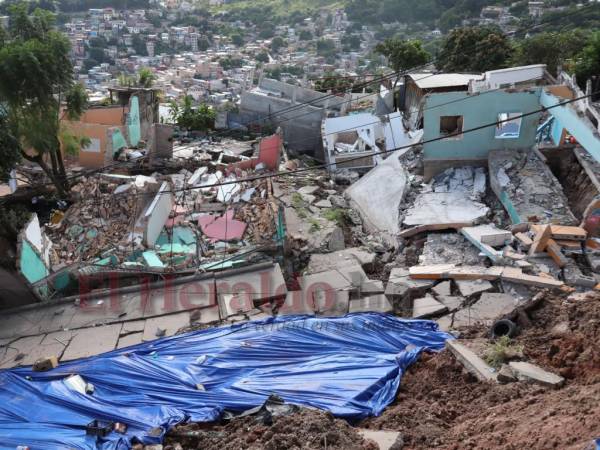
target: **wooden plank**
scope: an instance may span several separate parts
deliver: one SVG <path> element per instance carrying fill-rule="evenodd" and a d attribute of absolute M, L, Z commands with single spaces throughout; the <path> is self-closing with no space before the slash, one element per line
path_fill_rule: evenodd
<path fill-rule="evenodd" d="M 580 227 L 570 226 L 566 226 L 552 225 L 551 228 L 552 233 L 552 237 L 556 239 L 561 239 L 574 240 L 585 241 L 587 237 L 587 234 L 586 230 Z"/>
<path fill-rule="evenodd" d="M 535 237 L 531 246 L 529 250 L 529 255 L 534 255 L 534 254 L 543 252 L 545 250 L 548 240 L 552 238 L 552 234 L 550 225 L 544 225 L 538 232 L 537 230 Z"/>
<path fill-rule="evenodd" d="M 414 266 L 409 268 L 409 274 L 410 278 L 417 279 L 440 279 L 447 278 L 448 271 L 452 270 L 456 266 L 452 264 L 437 264 L 439 265 L 419 266 Z"/>
<path fill-rule="evenodd" d="M 439 231 L 449 229 L 457 229 L 473 225 L 470 223 L 442 223 L 440 224 L 434 224 L 418 225 L 408 229 L 401 231 L 398 235 L 398 237 L 403 238 L 407 238 L 423 232 L 430 231 Z"/>
<path fill-rule="evenodd" d="M 519 232 L 514 235 L 521 245 L 525 250 L 529 250 L 529 249 L 533 243 L 533 240 L 526 234 L 522 232 Z"/>
<path fill-rule="evenodd" d="M 520 269 L 510 268 L 505 268 L 501 276 L 503 280 L 537 287 L 548 288 L 560 287 L 564 285 L 564 283 L 551 277 L 544 277 L 524 274 Z"/>
<path fill-rule="evenodd" d="M 581 241 L 565 240 L 560 240 L 556 239 L 555 242 L 561 247 L 565 249 L 574 250 L 581 250 Z"/>
<path fill-rule="evenodd" d="M 553 239 L 549 239 L 546 246 L 546 250 L 547 252 L 558 266 L 562 268 L 566 266 L 568 262 L 567 258 L 562 254 L 561 247 Z"/>
<path fill-rule="evenodd" d="M 598 242 L 594 239 L 587 239 L 585 244 L 586 246 L 587 247 L 593 249 L 600 249 L 600 243 Z"/>

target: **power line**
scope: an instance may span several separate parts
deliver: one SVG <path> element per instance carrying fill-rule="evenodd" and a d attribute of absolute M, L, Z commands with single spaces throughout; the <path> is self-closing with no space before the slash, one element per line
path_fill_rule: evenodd
<path fill-rule="evenodd" d="M 549 107 L 543 107 L 520 115 L 471 128 L 459 132 L 455 132 L 448 135 L 430 139 L 420 142 L 421 145 L 444 140 L 457 136 L 459 136 L 491 127 L 496 127 L 500 124 L 510 122 L 566 105 L 597 95 L 600 91 L 597 91 L 592 93 L 571 99 L 563 101 Z M 332 166 L 336 163 L 325 163 L 319 165 L 288 171 L 263 174 L 245 178 L 199 186 L 186 187 L 169 191 L 162 191 L 161 194 L 181 192 L 185 190 L 196 190 L 235 184 L 239 183 L 283 176 L 292 176 L 300 173 L 304 173 L 327 168 Z M 384 155 L 413 147 L 416 144 L 410 144 L 397 147 L 387 150 L 382 150 L 378 152 L 374 152 L 369 156 Z M 364 155 L 352 158 L 348 158 L 344 162 L 350 162 L 364 158 Z M 134 193 L 122 192 L 114 195 L 140 195 Z"/>
<path fill-rule="evenodd" d="M 261 118 L 246 123 L 245 125 L 264 121 L 273 116 L 282 114 L 296 109 L 300 109 L 319 101 L 338 96 L 332 93 L 317 98 L 310 101 L 296 104 L 268 114 Z M 435 62 L 438 58 L 423 65 L 417 66 L 404 71 L 395 72 L 367 82 L 354 85 L 351 89 L 367 86 L 371 84 L 378 83 L 386 79 L 408 74 L 414 70 L 418 70 Z M 545 26 L 557 20 L 562 20 L 567 17 L 585 12 L 587 9 L 596 7 L 596 4 L 589 4 L 571 12 L 562 15 L 525 29 L 520 31 L 528 31 Z M 67 182 L 68 181 L 86 176 L 90 176 L 95 174 L 117 166 L 123 166 L 124 162 L 121 161 L 111 164 L 85 172 L 66 177 Z M 286 118 L 278 123 L 279 124 L 302 117 L 313 112 L 309 112 L 300 115 Z M 125 163 L 141 162 L 150 155 L 144 156 Z M 32 185 L 32 187 L 38 187 L 49 186 L 53 184 L 52 182 L 46 182 L 48 183 Z M 369 94 L 362 97 L 363 98 L 373 95 L 379 95 L 379 91 L 375 93 Z M 432 73 L 424 77 L 420 80 L 436 75 L 436 73 Z M 340 103 L 341 104 L 351 102 L 356 100 L 351 99 Z M 215 133 L 212 137 L 218 137 L 219 133 Z M 478 42 L 474 45 L 482 44 Z M 220 134 L 225 134 L 228 130 Z M 184 149 L 178 150 L 183 151 Z"/>

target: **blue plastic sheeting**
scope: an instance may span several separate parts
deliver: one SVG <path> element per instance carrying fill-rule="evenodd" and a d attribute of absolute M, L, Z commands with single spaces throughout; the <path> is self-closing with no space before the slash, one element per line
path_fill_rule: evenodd
<path fill-rule="evenodd" d="M 160 443 L 169 428 L 182 421 L 212 421 L 218 419 L 224 410 L 240 412 L 262 404 L 272 393 L 282 397 L 286 402 L 320 408 L 347 419 L 360 419 L 370 415 L 378 415 L 395 397 L 403 373 L 424 348 L 438 352 L 452 336 L 438 331 L 435 322 L 420 320 L 404 320 L 377 313 L 360 313 L 338 318 L 317 318 L 305 316 L 276 317 L 249 323 L 203 330 L 154 341 L 64 364 L 48 372 L 32 372 L 29 367 L 0 371 L 0 448 L 13 449 L 18 445 L 27 445 L 32 449 L 129 449 L 132 437 L 146 444 Z M 112 433 L 101 441 L 85 435 L 85 425 L 94 419 L 109 420 L 128 424 L 127 435 Z M 69 374 L 78 374 L 96 387 L 93 395 L 81 394 L 63 383 Z"/>

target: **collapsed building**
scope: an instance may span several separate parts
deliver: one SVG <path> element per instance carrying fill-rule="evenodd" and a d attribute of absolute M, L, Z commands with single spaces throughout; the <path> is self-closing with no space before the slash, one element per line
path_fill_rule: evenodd
<path fill-rule="evenodd" d="M 598 108 L 566 73 L 552 80 L 540 65 L 463 76 L 419 75 L 404 84 L 408 110 L 378 116 L 367 112 L 337 117 L 320 116 L 316 125 L 329 167 L 313 168 L 311 159 L 290 157 L 279 132 L 258 142 L 202 139 L 175 145 L 170 158 L 139 173 L 114 171 L 88 177 L 74 186 L 76 201 L 65 211 L 55 211 L 45 225 L 34 215 L 20 233 L 18 268 L 38 298 L 38 304 L 6 310 L 0 319 L 0 367 L 6 368 L 7 395 L 23 391 L 17 383 L 32 383 L 23 401 L 41 401 L 63 421 L 48 423 L 33 417 L 42 430 L 65 433 L 73 443 L 81 442 L 87 422 L 106 420 L 126 425 L 125 433 L 113 423 L 106 440 L 152 446 L 179 422 L 219 422 L 224 411 L 234 416 L 249 408 L 264 410 L 283 401 L 323 409 L 341 417 L 361 420 L 389 408 L 401 378 L 423 350 L 439 352 L 444 346 L 475 379 L 489 383 L 533 383 L 559 390 L 571 376 L 528 352 L 494 363 L 484 355 L 503 336 L 514 338 L 531 328 L 535 310 L 551 295 L 575 305 L 600 283 Z M 122 408 L 133 398 L 143 420 L 136 421 L 101 406 L 108 394 Z M 22 419 L 12 414 L 5 425 L 18 428 Z M 130 397 L 124 378 L 136 384 L 137 393 Z M 179 392 L 175 397 L 155 394 L 164 389 Z M 152 372 L 155 385 L 140 380 Z"/>

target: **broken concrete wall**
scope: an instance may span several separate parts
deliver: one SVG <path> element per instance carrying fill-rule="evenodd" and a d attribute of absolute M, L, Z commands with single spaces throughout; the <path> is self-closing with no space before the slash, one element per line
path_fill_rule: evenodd
<path fill-rule="evenodd" d="M 18 251 L 17 266 L 19 271 L 31 285 L 47 277 L 51 272 L 51 265 L 50 254 L 52 250 L 52 242 L 41 229 L 37 214 L 34 213 L 29 221 L 18 236 Z M 46 296 L 48 292 L 47 286 L 43 286 L 42 288 L 38 289 L 38 293 L 43 296 Z"/>
<path fill-rule="evenodd" d="M 149 151 L 150 159 L 157 158 L 162 158 L 167 159 L 173 157 L 173 133 L 174 129 L 173 125 L 167 124 L 153 124 L 149 133 L 147 147 Z"/>
<path fill-rule="evenodd" d="M 399 233 L 399 209 L 408 188 L 408 172 L 401 162 L 401 155 L 394 153 L 370 171 L 363 177 L 346 190 L 345 196 L 349 198 L 350 203 L 361 215 L 366 227 L 369 231 L 386 233 L 392 235 Z"/>
<path fill-rule="evenodd" d="M 513 224 L 533 221 L 535 222 L 573 225 L 577 222 L 569 207 L 561 185 L 545 163 L 534 150 L 523 149 L 518 151 L 512 150 L 495 150 L 490 152 L 489 159 L 489 165 L 490 185 L 507 211 Z"/>
<path fill-rule="evenodd" d="M 568 86 L 550 86 L 542 90 L 540 97 L 540 102 L 543 107 L 552 108 L 547 111 L 577 140 L 577 142 L 593 156 L 595 160 L 600 162 L 600 140 L 598 118 L 594 115 L 599 113 L 589 103 L 591 99 L 587 98 L 561 106 L 556 105 L 574 98 L 583 96 L 583 92 L 580 91 L 576 92 Z"/>
<path fill-rule="evenodd" d="M 436 140 L 445 136 L 441 122 L 448 117 L 460 117 L 459 132 L 498 122 L 500 113 L 528 113 L 539 109 L 540 87 L 525 90 L 517 91 L 504 90 L 489 92 L 479 95 L 474 95 L 467 92 L 454 92 L 430 94 L 425 97 L 424 112 L 424 167 L 426 180 L 449 167 L 468 165 L 486 165 L 488 155 L 491 150 L 524 148 L 533 146 L 536 141 L 536 132 L 540 114 L 534 114 L 520 119 L 520 128 L 514 123 L 515 132 L 508 137 L 495 134 L 497 127 L 488 126 L 478 130 L 451 136 L 446 139 Z"/>
<path fill-rule="evenodd" d="M 164 182 L 150 205 L 146 211 L 144 216 L 145 220 L 144 236 L 144 240 L 147 246 L 151 247 L 155 244 L 157 239 L 165 225 L 174 204 L 174 199 L 167 182 Z"/>

